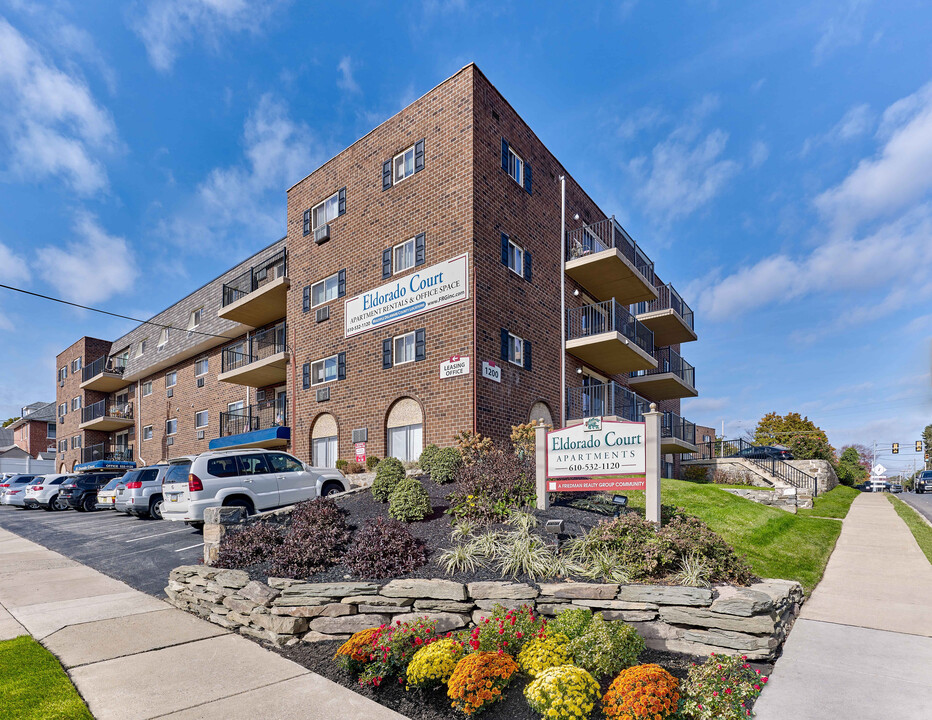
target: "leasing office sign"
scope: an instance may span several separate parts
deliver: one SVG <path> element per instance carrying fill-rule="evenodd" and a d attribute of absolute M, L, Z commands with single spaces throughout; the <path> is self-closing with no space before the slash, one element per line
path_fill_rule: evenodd
<path fill-rule="evenodd" d="M 423 269 L 345 301 L 345 338 L 447 306 L 467 299 L 469 295 L 468 284 L 468 253 Z"/>

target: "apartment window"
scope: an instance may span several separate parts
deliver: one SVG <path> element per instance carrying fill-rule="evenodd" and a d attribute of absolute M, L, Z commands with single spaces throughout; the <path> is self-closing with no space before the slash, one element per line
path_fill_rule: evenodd
<path fill-rule="evenodd" d="M 176 385 L 177 379 L 177 371 L 173 371 L 165 374 L 165 384 L 166 388 L 173 387 Z"/>
<path fill-rule="evenodd" d="M 67 403 L 63 403 L 58 406 L 58 416 L 61 417 L 67 414 L 68 410 L 68 405 Z"/>
<path fill-rule="evenodd" d="M 415 238 L 411 239 L 395 246 L 393 253 L 393 265 L 395 273 L 402 272 L 415 266 Z"/>
<path fill-rule="evenodd" d="M 166 435 L 170 436 L 176 434 L 177 430 L 177 419 L 170 419 L 166 421 Z"/>
<path fill-rule="evenodd" d="M 228 404 L 228 413 L 242 413 L 244 409 L 245 405 L 244 401 L 239 401 Z"/>
<path fill-rule="evenodd" d="M 68 371 L 66 366 L 58 369 L 58 381 L 60 382 L 67 378 Z"/>
<path fill-rule="evenodd" d="M 201 324 L 203 309 L 202 307 L 192 311 L 189 318 L 188 331 L 193 330 Z"/>
<path fill-rule="evenodd" d="M 326 383 L 337 379 L 338 375 L 338 354 L 330 357 L 316 361 L 311 364 L 311 370 L 312 384 L 315 385 Z"/>
<path fill-rule="evenodd" d="M 71 449 L 77 449 L 81 448 L 81 435 L 71 437 Z"/>
<path fill-rule="evenodd" d="M 509 333 L 508 344 L 508 361 L 516 365 L 523 366 L 524 362 L 523 348 L 524 344 L 523 339 L 513 334 Z"/>
<path fill-rule="evenodd" d="M 331 437 L 314 438 L 312 441 L 312 462 L 315 467 L 334 468 L 338 455 L 338 440 L 337 436 L 329 436 Z"/>
<path fill-rule="evenodd" d="M 416 461 L 419 457 L 422 450 L 423 426 L 419 423 L 405 426 L 388 428 L 388 455 L 397 458 L 403 462 Z"/>
<path fill-rule="evenodd" d="M 395 365 L 403 364 L 415 361 L 415 333 L 411 332 L 394 338 L 393 347 L 394 345 L 393 360 Z"/>
<path fill-rule="evenodd" d="M 74 374 L 81 370 L 82 366 L 82 360 L 80 357 L 72 361 L 71 366 L 71 370 L 72 374 Z"/>
<path fill-rule="evenodd" d="M 151 440 L 153 436 L 153 426 L 149 425 L 148 426 L 144 426 L 142 432 L 143 440 Z"/>
<path fill-rule="evenodd" d="M 518 184 L 523 186 L 524 182 L 524 162 L 521 157 L 510 148 L 509 147 L 508 164 L 508 173 Z"/>
<path fill-rule="evenodd" d="M 312 297 L 312 307 L 319 305 L 339 297 L 339 273 L 335 273 L 327 278 L 312 285 L 311 293 Z"/>
<path fill-rule="evenodd" d="M 394 273 L 400 273 L 413 267 L 423 265 L 426 261 L 426 233 L 420 233 L 413 238 L 394 246 L 386 248 L 382 255 L 382 279 L 387 279 Z"/>
<path fill-rule="evenodd" d="M 136 358 L 140 357 L 146 352 L 147 344 L 147 339 L 143 339 L 145 340 L 140 341 L 138 345 L 137 349 Z"/>
<path fill-rule="evenodd" d="M 47 425 L 47 439 L 51 440 L 56 438 L 57 432 L 57 427 L 56 423 L 49 422 Z"/>
<path fill-rule="evenodd" d="M 71 404 L 71 411 L 75 411 L 81 408 L 81 396 L 72 399 Z"/>
<path fill-rule="evenodd" d="M 414 173 L 415 147 L 413 146 L 395 156 L 393 160 L 394 174 L 392 183 L 396 184 L 413 175 Z"/>
<path fill-rule="evenodd" d="M 339 193 L 334 193 L 332 196 L 312 208 L 312 229 L 315 230 L 325 225 L 338 216 L 339 212 Z"/>
<path fill-rule="evenodd" d="M 152 394 L 153 388 L 152 381 L 145 381 L 142 385 L 142 393 L 143 397 L 148 396 Z"/>
<path fill-rule="evenodd" d="M 166 327 L 161 330 L 159 341 L 158 344 L 158 349 L 160 349 L 166 345 L 168 341 L 170 332 L 170 328 Z"/>
<path fill-rule="evenodd" d="M 195 364 L 195 376 L 201 376 L 207 374 L 209 365 L 208 358 L 204 358 L 199 360 Z"/>
<path fill-rule="evenodd" d="M 205 411 L 200 411 L 195 414 L 195 428 L 198 429 L 205 428 L 209 425 L 208 416 L 208 410 L 203 410 Z"/>
<path fill-rule="evenodd" d="M 388 189 L 414 174 L 423 170 L 425 162 L 425 140 L 421 139 L 412 146 L 391 158 L 384 161 L 382 167 L 382 175 L 383 191 Z"/>
<path fill-rule="evenodd" d="M 508 268 L 521 277 L 524 275 L 524 250 L 510 239 L 508 242 Z"/>

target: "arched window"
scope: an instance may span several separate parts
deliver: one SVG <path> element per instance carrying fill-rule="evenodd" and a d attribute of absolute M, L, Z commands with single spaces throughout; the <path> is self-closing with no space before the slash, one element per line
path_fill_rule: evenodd
<path fill-rule="evenodd" d="M 311 447 L 312 453 L 311 464 L 316 467 L 334 468 L 338 456 L 338 431 L 335 417 L 326 412 L 315 420 L 311 433 Z"/>
<path fill-rule="evenodd" d="M 547 404 L 542 401 L 537 401 L 532 405 L 529 416 L 529 422 L 537 423 L 541 419 L 543 419 L 545 424 L 551 427 L 554 426 L 550 410 Z"/>
<path fill-rule="evenodd" d="M 419 458 L 423 445 L 423 413 L 420 405 L 415 399 L 405 397 L 395 402 L 390 409 L 386 419 L 387 455 L 397 458 L 403 462 L 414 461 Z"/>

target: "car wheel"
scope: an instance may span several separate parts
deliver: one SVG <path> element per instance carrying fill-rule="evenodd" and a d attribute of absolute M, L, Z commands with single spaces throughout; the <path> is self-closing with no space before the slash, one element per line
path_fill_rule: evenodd
<path fill-rule="evenodd" d="M 55 511 L 63 511 L 69 509 L 68 501 L 57 494 L 50 500 L 49 509 Z"/>
<path fill-rule="evenodd" d="M 245 516 L 256 514 L 251 502 L 247 499 L 241 498 L 234 498 L 224 502 L 223 507 L 243 507 Z"/>
<path fill-rule="evenodd" d="M 162 520 L 162 508 L 163 500 L 161 496 L 157 496 L 150 502 L 149 509 L 149 516 L 154 519 L 158 520 Z"/>
<path fill-rule="evenodd" d="M 322 486 L 321 496 L 324 497 L 330 496 L 344 491 L 343 487 L 340 483 L 334 482 L 327 482 Z"/>
<path fill-rule="evenodd" d="M 95 498 L 90 496 L 86 496 L 82 501 L 82 506 L 85 512 L 91 512 L 96 509 L 96 505 Z"/>

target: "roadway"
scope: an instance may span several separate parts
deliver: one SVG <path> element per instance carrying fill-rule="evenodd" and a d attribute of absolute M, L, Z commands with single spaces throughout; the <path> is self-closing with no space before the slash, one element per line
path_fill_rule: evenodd
<path fill-rule="evenodd" d="M 919 494 L 906 492 L 895 495 L 899 498 L 910 505 L 920 513 L 928 520 L 932 523 L 932 493 L 927 493 Z"/>

